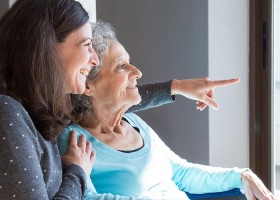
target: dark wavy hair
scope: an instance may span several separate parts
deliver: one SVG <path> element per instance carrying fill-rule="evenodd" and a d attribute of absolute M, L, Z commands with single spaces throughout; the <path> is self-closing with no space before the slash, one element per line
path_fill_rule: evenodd
<path fill-rule="evenodd" d="M 99 65 L 95 67 L 94 66 L 87 77 L 87 82 L 94 82 L 96 79 L 99 69 L 103 67 L 104 57 L 108 52 L 109 50 L 110 44 L 114 41 L 118 41 L 117 39 L 115 30 L 110 23 L 105 22 L 99 19 L 96 23 L 92 24 L 92 29 L 93 47 L 99 59 Z M 81 121 L 87 115 L 88 111 L 92 106 L 91 99 L 93 98 L 83 95 L 75 94 L 71 94 L 72 103 L 73 107 L 73 111 L 72 113 L 75 119 L 74 123 L 77 123 Z"/>
<path fill-rule="evenodd" d="M 72 110 L 70 96 L 66 90 L 66 79 L 62 62 L 57 49 L 58 43 L 63 42 L 68 35 L 74 31 L 80 28 L 89 21 L 89 16 L 80 3 L 74 0 L 17 0 L 9 10 L 4 14 L 0 20 L 0 93 L 9 95 L 16 99 L 25 107 L 32 119 L 37 129 L 45 139 L 55 141 L 59 133 L 72 119 L 70 114 Z"/>

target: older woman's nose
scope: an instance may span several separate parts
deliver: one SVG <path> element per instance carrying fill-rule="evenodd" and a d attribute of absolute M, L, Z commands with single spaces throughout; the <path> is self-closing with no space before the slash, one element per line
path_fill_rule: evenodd
<path fill-rule="evenodd" d="M 138 72 L 139 70 L 139 75 L 137 77 L 138 79 L 142 77 L 142 73 L 139 69 Z"/>
<path fill-rule="evenodd" d="M 135 74 L 137 79 L 141 78 L 142 77 L 142 73 L 138 68 L 134 67 L 135 70 L 134 73 Z"/>

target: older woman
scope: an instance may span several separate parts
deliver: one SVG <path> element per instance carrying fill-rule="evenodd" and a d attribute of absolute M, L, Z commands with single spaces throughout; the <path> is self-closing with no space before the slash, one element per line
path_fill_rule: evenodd
<path fill-rule="evenodd" d="M 93 28 L 94 47 L 100 59 L 100 67 L 90 72 L 86 86 L 86 96 L 75 100 L 79 107 L 91 106 L 89 110 L 84 116 L 80 124 L 69 125 L 60 136 L 59 143 L 61 154 L 65 153 L 67 147 L 69 134 L 74 129 L 78 135 L 85 135 L 88 141 L 92 141 L 92 147 L 96 153 L 96 159 L 88 183 L 85 199 L 188 199 L 185 192 L 196 193 L 218 192 L 236 188 L 244 189 L 247 197 L 253 200 L 255 196 L 259 199 L 275 199 L 257 177 L 250 171 L 246 169 L 230 168 L 217 168 L 190 163 L 181 158 L 168 148 L 151 127 L 135 114 L 124 114 L 130 107 L 137 104 L 141 101 L 137 86 L 137 80 L 143 75 L 130 61 L 129 55 L 116 38 L 112 28 L 107 24 L 99 22 Z"/>

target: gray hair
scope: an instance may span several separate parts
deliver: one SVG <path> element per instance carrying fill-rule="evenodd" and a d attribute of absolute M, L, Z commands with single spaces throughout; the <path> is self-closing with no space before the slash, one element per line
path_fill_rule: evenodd
<path fill-rule="evenodd" d="M 114 29 L 111 24 L 99 20 L 95 23 L 92 23 L 92 39 L 93 47 L 99 59 L 99 65 L 94 67 L 92 69 L 87 77 L 87 81 L 91 82 L 95 82 L 99 69 L 103 66 L 104 60 L 104 56 L 108 53 L 110 45 L 113 41 L 118 41 L 116 37 L 116 33 Z M 89 108 L 93 106 L 91 102 L 92 98 L 84 95 L 77 95 L 72 94 L 71 97 L 72 104 L 74 109 L 73 108 L 72 115 L 76 118 L 73 122 L 77 123 L 78 122 L 84 118 L 88 112 Z"/>
<path fill-rule="evenodd" d="M 92 39 L 93 47 L 99 59 L 99 65 L 93 68 L 89 74 L 87 78 L 87 80 L 93 82 L 96 78 L 97 73 L 99 69 L 103 66 L 104 60 L 104 56 L 108 53 L 110 45 L 113 41 L 118 41 L 116 37 L 116 33 L 114 29 L 111 24 L 99 20 L 95 23 L 92 23 Z"/>

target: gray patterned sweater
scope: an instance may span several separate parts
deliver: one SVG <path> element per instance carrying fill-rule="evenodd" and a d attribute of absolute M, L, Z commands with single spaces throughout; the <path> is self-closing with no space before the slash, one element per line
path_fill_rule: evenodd
<path fill-rule="evenodd" d="M 24 200 L 65 199 L 82 199 L 85 191 L 85 173 L 78 165 L 71 165 L 63 170 L 60 156 L 57 145 L 44 139 L 33 124 L 32 120 L 23 106 L 16 100 L 8 96 L 0 94 L 0 199 L 7 200 L 11 199 Z M 143 101 L 137 106 L 131 107 L 130 112 L 133 112 L 158 106 L 175 101 L 174 97 L 170 96 L 170 91 L 171 81 L 139 86 L 139 91 Z"/>

